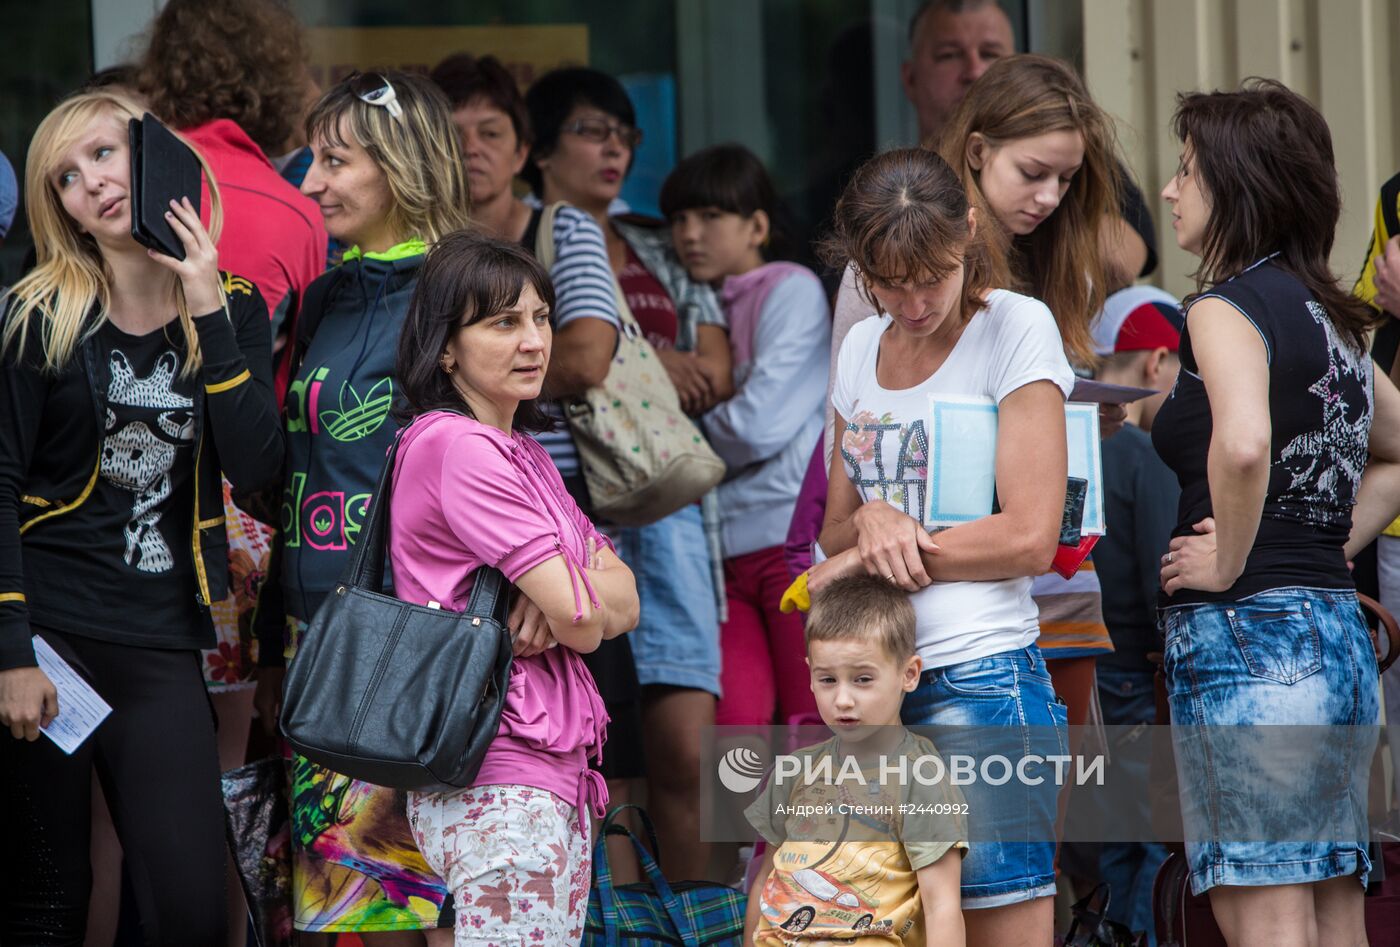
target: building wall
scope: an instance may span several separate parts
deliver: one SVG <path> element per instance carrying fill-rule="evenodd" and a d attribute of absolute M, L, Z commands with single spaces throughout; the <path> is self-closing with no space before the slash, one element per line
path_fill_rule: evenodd
<path fill-rule="evenodd" d="M 1084 73 L 1094 97 L 1119 120 L 1120 144 L 1146 195 L 1155 216 L 1162 263 L 1153 280 L 1178 295 L 1191 290 L 1195 259 L 1177 248 L 1168 213 L 1157 195 L 1177 166 L 1180 147 L 1168 126 L 1178 91 L 1234 87 L 1243 78 L 1254 75 L 1279 79 L 1317 104 L 1330 125 L 1345 203 L 1332 261 L 1333 269 L 1349 281 L 1361 270 L 1379 185 L 1400 168 L 1400 125 L 1394 112 L 1400 105 L 1400 0 L 1083 0 Z"/>

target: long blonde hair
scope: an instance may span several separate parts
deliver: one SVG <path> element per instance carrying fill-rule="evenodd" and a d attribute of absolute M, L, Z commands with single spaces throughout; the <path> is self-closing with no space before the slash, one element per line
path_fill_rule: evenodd
<path fill-rule="evenodd" d="M 35 245 L 37 266 L 0 298 L 0 313 L 9 308 L 0 340 L 0 354 L 14 346 L 24 353 L 31 322 L 38 321 L 41 330 L 45 371 L 58 372 L 68 364 L 81 342 L 105 324 L 110 303 L 110 272 L 94 237 L 81 231 L 62 205 L 51 178 L 63 154 L 106 112 L 123 121 L 141 117 L 145 109 L 123 91 L 103 89 L 72 96 L 58 105 L 38 126 L 28 151 L 25 176 L 25 198 L 28 218 Z M 181 376 L 190 377 L 202 364 L 196 331 L 179 280 L 170 274 L 187 355 Z M 223 214 L 217 184 L 207 164 L 195 149 L 208 185 L 210 197 L 210 237 L 217 242 Z M 95 319 L 87 318 L 95 302 L 99 307 Z"/>
<path fill-rule="evenodd" d="M 1108 115 L 1094 102 L 1081 80 L 1068 65 L 1044 56 L 1025 54 L 999 59 L 975 82 L 944 130 L 937 149 L 962 178 L 987 233 L 995 285 L 1027 291 L 1043 300 L 1053 312 L 1070 360 L 1089 367 L 1096 362 L 1088 325 L 1106 298 L 1108 280 L 1100 244 L 1100 232 L 1111 216 L 1118 213 L 1120 185 L 1114 128 Z M 1080 132 L 1084 141 L 1084 160 L 1057 209 L 1027 237 L 1014 240 L 989 209 L 981 188 L 979 173 L 968 160 L 968 140 L 977 132 L 992 146 L 1060 130 Z"/>
<path fill-rule="evenodd" d="M 361 146 L 384 173 L 392 199 L 387 222 L 399 241 L 417 238 L 431 245 L 449 233 L 470 227 L 470 200 L 459 134 L 451 120 L 451 109 L 445 94 L 425 76 L 386 69 L 378 74 L 390 83 L 403 114 L 393 117 L 387 108 L 361 101 L 351 89 L 352 79 L 343 80 L 325 93 L 312 107 L 305 121 L 308 142 L 319 138 L 334 145 L 344 145 L 343 135 Z"/>

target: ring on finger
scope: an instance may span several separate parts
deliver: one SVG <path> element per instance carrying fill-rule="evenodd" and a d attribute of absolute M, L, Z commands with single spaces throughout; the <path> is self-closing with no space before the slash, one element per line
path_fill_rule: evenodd
<path fill-rule="evenodd" d="M 1164 563 L 1168 565 L 1172 564 L 1174 561 L 1174 552 L 1168 552 L 1164 558 Z"/>

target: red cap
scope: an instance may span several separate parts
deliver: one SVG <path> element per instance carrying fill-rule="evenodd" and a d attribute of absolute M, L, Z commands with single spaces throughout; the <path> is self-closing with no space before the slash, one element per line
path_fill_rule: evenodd
<path fill-rule="evenodd" d="M 1114 352 L 1153 350 L 1160 347 L 1176 353 L 1179 349 L 1181 334 L 1168 315 L 1176 316 L 1175 309 L 1169 310 L 1162 303 L 1148 302 L 1135 307 L 1128 315 L 1119 328 L 1114 347 Z"/>
<path fill-rule="evenodd" d="M 1150 350 L 1162 347 L 1174 352 L 1179 350 L 1181 331 L 1184 323 L 1176 298 L 1153 286 L 1131 286 L 1110 295 L 1104 306 L 1090 324 L 1096 355 L 1105 356 L 1118 352 Z"/>

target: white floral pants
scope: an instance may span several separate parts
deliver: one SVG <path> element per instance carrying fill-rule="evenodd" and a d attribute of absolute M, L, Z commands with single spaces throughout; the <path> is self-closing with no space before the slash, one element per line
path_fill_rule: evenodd
<path fill-rule="evenodd" d="M 455 947 L 529 947 L 579 944 L 582 936 L 590 886 L 590 856 L 588 838 L 580 831 L 576 809 L 548 791 L 519 785 L 482 785 L 451 793 L 408 793 L 408 816 L 415 841 L 430 867 L 444 880 L 453 895 L 456 913 Z"/>

